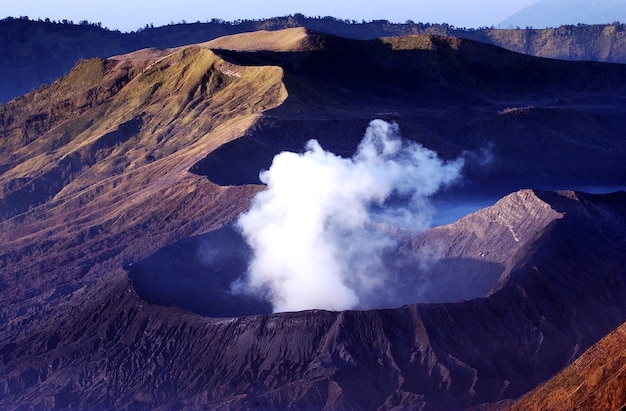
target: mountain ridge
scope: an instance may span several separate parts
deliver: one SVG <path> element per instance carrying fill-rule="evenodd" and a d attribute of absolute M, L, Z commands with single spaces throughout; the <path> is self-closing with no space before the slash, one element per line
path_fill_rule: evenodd
<path fill-rule="evenodd" d="M 0 231 L 0 406 L 110 408 L 329 408 L 423 407 L 457 409 L 519 397 L 554 375 L 595 342 L 624 322 L 626 201 L 624 192 L 603 195 L 518 189 L 540 173 L 551 175 L 556 184 L 565 186 L 576 169 L 596 171 L 592 183 L 623 183 L 623 146 L 607 144 L 622 141 L 624 69 L 622 65 L 550 61 L 524 56 L 467 40 L 429 36 L 362 42 L 320 34 L 314 51 L 235 51 L 198 45 L 80 62 L 69 76 L 0 107 L 1 212 Z M 415 253 L 432 238 L 451 245 L 440 272 L 466 268 L 471 276 L 442 279 L 472 292 L 439 294 L 436 301 L 378 310 L 334 312 L 315 310 L 295 313 L 233 316 L 211 314 L 146 297 L 133 273 L 155 252 L 178 256 L 195 272 L 194 241 L 217 236 L 213 244 L 229 246 L 217 233 L 242 213 L 262 187 L 254 177 L 272 155 L 283 150 L 302 151 L 303 143 L 313 137 L 338 155 L 351 156 L 372 117 L 397 122 L 404 137 L 439 152 L 444 160 L 465 156 L 464 194 L 490 192 L 500 176 L 509 177 L 508 185 L 495 191 L 515 191 L 496 207 L 417 236 L 403 237 L 402 252 Z M 276 34 L 278 49 L 303 35 L 302 31 L 262 34 L 269 45 Z M 480 66 L 497 73 L 504 63 L 518 68 L 497 78 L 480 77 Z M 156 265 L 172 277 L 172 270 L 186 266 L 157 259 Z M 531 68 L 550 75 L 536 85 Z M 245 46 L 255 37 L 222 39 Z M 514 159 L 523 169 L 501 168 Z M 188 254 L 169 252 L 178 243 Z M 155 269 L 142 273 L 149 283 Z M 490 136 L 495 129 L 507 130 L 503 135 Z M 612 169 L 612 180 L 599 171 Z M 215 265 L 208 274 L 221 273 Z"/>
<path fill-rule="evenodd" d="M 53 407 L 72 404 L 107 408 L 160 406 L 167 409 L 204 406 L 215 408 L 246 409 L 251 406 L 272 407 L 372 408 L 400 406 L 463 409 L 478 402 L 491 402 L 518 396 L 571 361 L 580 351 L 624 320 L 626 308 L 619 296 L 625 285 L 624 272 L 617 276 L 601 269 L 594 281 L 598 287 L 572 282 L 563 288 L 563 271 L 553 271 L 555 265 L 545 265 L 546 260 L 532 258 L 516 269 L 508 285 L 490 297 L 452 304 L 409 305 L 397 309 L 341 312 L 311 311 L 220 319 L 203 318 L 175 309 L 150 306 L 136 296 L 128 280 L 117 274 L 102 284 L 87 284 L 73 290 L 58 290 L 65 310 L 55 310 L 54 334 L 43 332 L 34 341 L 24 344 L 30 322 L 38 316 L 37 312 L 21 314 L 7 324 L 11 329 L 20 330 L 12 343 L 2 345 L 4 366 L 11 370 L 2 384 L 5 402 Z M 597 196 L 571 192 L 553 193 L 526 190 L 509 196 L 505 202 L 525 202 L 525 207 L 543 214 L 546 206 L 559 209 L 566 229 L 611 239 L 600 227 L 613 227 L 611 233 L 624 233 L 624 192 Z M 538 250 L 569 244 L 576 247 L 583 243 L 560 236 L 554 237 L 549 229 Z M 596 313 L 580 309 L 596 305 L 601 300 L 615 308 L 599 321 Z M 80 309 L 87 321 L 76 323 L 77 297 L 83 295 L 91 304 Z M 566 314 L 547 307 L 557 304 L 565 313 L 576 307 L 580 310 L 571 323 L 560 318 Z M 611 255 L 623 259 L 624 239 Z M 583 255 L 571 263 L 597 264 Z M 27 361 L 28 367 L 12 367 L 14 361 Z M 63 331 L 67 328 L 72 342 L 65 344 Z M 574 291 L 586 293 L 588 299 L 579 300 Z M 33 358 L 29 347 L 43 347 Z M 497 363 L 484 361 L 484 356 L 500 359 Z M 500 204 L 493 211 L 510 212 Z M 594 241 L 597 250 L 609 251 Z M 103 396 L 103 386 L 108 386 L 109 395 Z M 92 364 L 100 364 L 94 371 L 88 371 Z M 579 273 L 575 279 L 591 278 Z M 560 326 L 572 327 L 568 333 Z M 364 386 L 369 396 L 361 395 Z M 185 383 L 191 374 L 193 383 Z M 207 346 L 224 348 L 207 350 Z"/>
<path fill-rule="evenodd" d="M 441 110 L 419 109 L 422 103 L 417 94 L 396 94 L 383 77 L 364 71 L 383 94 L 373 98 L 350 69 L 348 60 L 341 64 L 349 83 L 335 77 L 329 84 L 330 72 L 305 69 L 311 63 L 325 68 L 356 42 L 329 36 L 333 43 L 330 51 L 308 54 L 276 53 L 269 61 L 284 65 L 241 65 L 226 61 L 207 48 L 196 46 L 180 49 L 165 57 L 159 54 L 140 60 L 135 55 L 114 60 L 91 60 L 80 63 L 72 73 L 50 86 L 0 107 L 0 122 L 3 126 L 0 157 L 5 165 L 1 178 L 3 239 L 17 254 L 3 257 L 3 268 L 20 261 L 21 247 L 36 253 L 37 233 L 58 233 L 66 238 L 60 244 L 77 244 L 65 222 L 73 220 L 83 222 L 78 232 L 87 239 L 102 232 L 125 230 L 126 224 L 161 226 L 159 220 L 142 212 L 139 204 L 170 204 L 161 210 L 161 217 L 186 215 L 176 204 L 188 204 L 187 192 L 198 198 L 220 198 L 228 192 L 248 193 L 232 205 L 222 204 L 216 210 L 230 210 L 208 225 L 199 215 L 184 217 L 190 236 L 202 227 L 218 227 L 246 208 L 250 198 L 258 189 L 257 171 L 269 166 L 272 156 L 284 149 L 299 151 L 308 139 L 317 138 L 323 146 L 346 157 L 352 155 L 367 123 L 384 109 L 393 113 L 385 118 L 401 122 L 407 136 L 437 150 L 445 158 L 454 158 L 466 150 L 478 150 L 490 141 L 484 137 L 485 124 L 510 124 L 510 137 L 494 147 L 495 159 L 505 163 L 508 140 L 537 121 L 536 108 L 505 109 L 511 104 L 509 97 L 467 111 L 461 87 L 461 101 L 450 100 Z M 589 157 L 595 150 L 575 142 L 572 152 L 560 147 L 545 152 L 550 161 L 536 166 L 542 168 L 575 155 L 587 158 L 585 165 L 576 164 L 557 173 L 559 179 L 588 173 L 586 168 L 617 171 L 601 145 L 597 150 L 599 160 Z M 578 69 L 589 82 L 589 68 L 596 71 L 609 95 L 601 99 L 610 102 L 612 92 L 619 94 L 619 66 L 581 63 L 547 62 L 561 74 L 574 67 L 572 78 L 576 85 Z M 381 53 L 396 53 L 381 42 L 358 43 L 350 57 L 379 64 Z M 613 120 L 592 113 L 592 125 L 576 124 L 570 135 L 588 138 L 587 129 L 598 135 Z M 468 179 L 496 178 L 499 171 L 468 163 Z M 553 129 L 562 134 L 567 122 L 562 122 L 545 133 L 541 129 L 533 133 L 534 145 L 555 135 Z M 421 62 L 427 70 L 431 61 L 458 57 L 446 47 Z M 454 84 L 444 70 L 425 73 L 435 79 L 432 86 Z M 512 187 L 531 185 L 521 170 Z M 215 173 L 215 167 L 206 165 L 209 160 L 230 176 L 226 181 Z M 510 93 L 528 104 L 528 95 L 516 88 Z M 580 98 L 574 88 L 571 100 L 590 98 L 584 86 Z M 621 162 L 620 147 L 615 145 L 609 155 Z M 589 184 L 610 185 L 605 172 L 600 179 Z M 402 72 L 394 78 L 420 79 L 411 73 Z M 537 156 L 529 151 L 527 167 L 534 166 Z M 241 163 L 240 150 L 249 151 L 247 162 Z M 349 91 L 350 87 L 362 90 L 357 100 Z M 391 59 L 378 70 L 395 69 Z M 264 53 L 252 55 L 256 59 L 268 59 Z M 207 207 L 189 206 L 198 213 Z M 409 84 L 419 92 L 420 82 Z M 532 59 L 532 64 L 543 64 L 543 60 Z M 477 145 L 467 135 L 476 135 Z M 54 250 L 53 243 L 42 249 Z M 516 153 L 509 161 L 521 159 Z M 541 95 L 536 103 L 545 104 Z M 586 117 L 576 114 L 577 122 Z M 560 110 L 546 107 L 554 114 Z M 493 50 L 483 44 L 480 49 Z M 516 55 L 514 59 L 531 59 Z"/>
<path fill-rule="evenodd" d="M 517 52 L 550 58 L 615 62 L 626 63 L 626 51 L 623 47 L 625 30 L 623 24 L 563 26 L 555 29 L 536 30 L 532 29 L 513 29 L 509 30 L 493 28 L 463 29 L 444 24 L 416 23 L 409 21 L 403 24 L 396 24 L 383 20 L 359 23 L 340 20 L 331 17 L 312 18 L 298 14 L 257 21 L 226 22 L 215 19 L 206 23 L 180 24 L 154 28 L 149 27 L 130 33 L 122 33 L 108 30 L 96 24 L 83 23 L 78 25 L 68 22 L 32 21 L 27 18 L 7 18 L 0 21 L 0 37 L 5 38 L 6 52 L 0 62 L 0 74 L 7 80 L 1 91 L 0 100 L 5 102 L 55 80 L 69 71 L 78 60 L 96 57 L 106 58 L 146 48 L 169 48 L 208 41 L 220 37 L 237 33 L 303 27 L 318 31 L 361 40 L 412 34 L 429 34 L 462 37 L 501 46 Z"/>

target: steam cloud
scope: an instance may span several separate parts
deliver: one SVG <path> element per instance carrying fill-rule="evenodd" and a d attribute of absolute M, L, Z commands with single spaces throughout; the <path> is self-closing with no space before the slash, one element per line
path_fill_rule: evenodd
<path fill-rule="evenodd" d="M 416 143 L 400 139 L 398 124 L 373 119 L 369 125 L 355 155 L 348 159 L 323 150 L 316 140 L 309 141 L 303 154 L 284 152 L 276 155 L 269 170 L 261 172 L 260 179 L 268 187 L 256 196 L 249 211 L 239 217 L 237 224 L 254 253 L 247 274 L 231 285 L 234 292 L 260 296 L 271 301 L 275 312 L 317 309 L 341 310 L 355 308 L 369 308 L 381 301 L 394 301 L 394 294 L 407 291 L 400 272 L 389 257 L 395 243 L 393 229 L 399 227 L 422 231 L 429 226 L 434 210 L 428 199 L 440 189 L 457 181 L 464 163 L 462 158 L 449 162 L 442 161 L 436 153 Z"/>

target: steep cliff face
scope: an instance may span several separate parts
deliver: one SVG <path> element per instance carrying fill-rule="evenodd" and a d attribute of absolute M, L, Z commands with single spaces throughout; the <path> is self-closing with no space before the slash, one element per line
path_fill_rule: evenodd
<path fill-rule="evenodd" d="M 424 234 L 410 240 L 410 249 L 419 254 L 423 249 L 436 251 L 435 258 L 427 273 L 428 279 L 425 283 L 431 295 L 426 302 L 454 302 L 489 296 L 507 283 L 512 270 L 518 267 L 521 262 L 550 225 L 564 216 L 548 204 L 537 200 L 535 192 L 528 190 L 522 190 L 505 197 L 494 205 L 471 214 L 452 224 L 433 228 Z"/>

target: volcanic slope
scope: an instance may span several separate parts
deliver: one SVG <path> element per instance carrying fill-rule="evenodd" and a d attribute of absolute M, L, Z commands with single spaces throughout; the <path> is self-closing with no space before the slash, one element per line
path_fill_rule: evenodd
<path fill-rule="evenodd" d="M 621 185 L 626 179 L 622 159 L 626 151 L 626 136 L 620 120 L 626 114 L 622 93 L 626 85 L 626 67 L 622 65 L 557 61 L 530 57 L 468 40 L 431 36 L 413 36 L 367 41 L 349 40 L 310 32 L 295 51 L 254 50 L 243 41 L 244 35 L 230 37 L 207 43 L 220 48 L 215 51 L 225 59 L 237 64 L 276 65 L 285 69 L 284 79 L 289 95 L 284 104 L 268 112 L 245 136 L 221 147 L 191 169 L 221 184 L 258 183 L 258 170 L 268 168 L 274 155 L 283 150 L 300 151 L 308 139 L 315 138 L 328 150 L 347 157 L 351 156 L 369 121 L 374 117 L 398 122 L 405 137 L 416 140 L 439 153 L 443 158 L 453 158 L 467 151 L 484 155 L 472 157 L 465 171 L 468 191 L 485 190 L 487 180 L 494 191 L 501 195 L 523 187 L 559 187 L 575 185 Z M 482 179 L 480 186 L 470 184 L 475 179 Z"/>
<path fill-rule="evenodd" d="M 385 276 L 384 289 L 380 289 L 376 296 L 370 296 L 357 308 L 394 308 L 404 304 L 455 302 L 487 297 L 505 285 L 512 270 L 520 264 L 546 227 L 563 216 L 546 204 L 538 211 L 536 203 L 525 201 L 530 194 L 522 191 L 518 198 L 514 196 L 493 207 L 480 210 L 451 225 L 435 227 L 424 233 L 400 230 L 395 236 L 396 246 L 385 254 L 384 259 L 393 268 L 394 274 Z M 229 287 L 246 271 L 252 252 L 238 230 L 229 224 L 223 228 L 177 242 L 160 250 L 146 259 L 134 263 L 127 267 L 135 289 L 144 301 L 162 305 L 175 306 L 209 317 L 229 317 L 272 312 L 268 301 L 256 301 L 250 296 L 233 294 Z"/>
<path fill-rule="evenodd" d="M 614 65 L 555 62 L 525 57 L 475 43 L 432 36 L 364 42 L 349 41 L 299 30 L 276 33 L 284 40 L 271 41 L 265 32 L 266 50 L 250 51 L 253 46 L 197 45 L 169 50 L 147 50 L 107 60 L 81 61 L 70 74 L 49 86 L 0 106 L 0 312 L 0 407 L 156 408 L 266 406 L 372 408 L 378 405 L 425 404 L 448 409 L 521 395 L 562 368 L 582 350 L 623 321 L 623 266 L 616 265 L 623 253 L 623 197 L 522 193 L 537 208 L 572 206 L 552 226 L 553 240 L 533 254 L 534 265 L 509 267 L 489 283 L 490 298 L 440 305 L 411 305 L 399 310 L 334 313 L 320 311 L 216 320 L 146 303 L 137 296 L 122 266 L 145 259 L 165 245 L 221 228 L 248 206 L 259 185 L 219 186 L 215 164 L 222 164 L 221 178 L 249 183 L 262 155 L 271 154 L 316 136 L 336 152 L 351 154 L 372 117 L 397 120 L 407 138 L 420 141 L 451 159 L 467 149 L 481 148 L 488 137 L 479 132 L 501 121 L 513 131 L 563 112 L 594 133 L 582 135 L 559 120 L 542 139 L 528 141 L 527 147 L 563 137 L 551 149 L 564 146 L 590 170 L 607 168 L 609 183 L 621 176 L 623 96 L 625 67 Z M 476 167 L 467 172 L 471 182 L 486 184 L 495 178 Z M 495 166 L 505 163 L 498 149 L 519 134 L 495 140 Z M 219 150 L 241 139 L 246 144 L 230 158 Z M 530 171 L 549 166 L 529 157 Z M 555 95 L 562 97 L 563 108 L 552 107 Z M 247 149 L 253 153 L 246 162 L 239 161 Z M 592 182 L 607 183 L 596 174 Z M 500 345 L 513 332 L 511 343 Z"/>
<path fill-rule="evenodd" d="M 462 409 L 475 404 L 518 397 L 568 364 L 579 354 L 626 319 L 626 276 L 625 267 L 626 193 L 595 195 L 570 192 L 538 192 L 527 190 L 511 194 L 492 207 L 439 230 L 440 236 L 493 238 L 491 252 L 498 253 L 497 238 L 507 232 L 513 241 L 525 241 L 523 255 L 503 286 L 489 297 L 450 304 L 407 305 L 399 309 L 340 312 L 312 311 L 218 319 L 195 316 L 180 310 L 148 305 L 133 292 L 132 285 L 120 278 L 69 291 L 58 307 L 22 315 L 4 325 L 13 338 L 3 344 L 3 405 L 113 408 L 200 407 L 237 409 L 260 408 L 349 409 L 404 408 Z M 488 219 L 492 223 L 472 231 L 476 219 Z M 37 332 L 31 331 L 32 323 L 37 324 Z"/>
<path fill-rule="evenodd" d="M 286 149 L 300 151 L 308 138 L 317 138 L 323 146 L 339 154 L 351 156 L 369 121 L 376 116 L 398 121 L 405 136 L 437 151 L 444 158 L 454 158 L 469 150 L 489 152 L 484 158 L 476 155 L 467 161 L 465 188 L 471 192 L 493 190 L 502 193 L 528 186 L 572 183 L 607 186 L 626 182 L 623 162 L 626 140 L 620 120 L 626 116 L 622 92 L 626 84 L 626 67 L 619 65 L 551 61 L 520 55 L 472 41 L 434 36 L 415 36 L 369 41 L 348 40 L 299 29 L 232 36 L 199 45 L 170 50 L 149 49 L 108 60 L 97 59 L 80 62 L 70 74 L 42 90 L 28 94 L 0 108 L 0 228 L 4 247 L 0 259 L 6 279 L 13 278 L 10 289 L 22 289 L 8 300 L 38 295 L 37 283 L 73 282 L 99 270 L 95 264 L 107 262 L 107 269 L 145 257 L 167 243 L 219 227 L 246 208 L 258 188 L 244 184 L 258 182 L 258 170 L 268 167 L 274 154 Z M 555 95 L 563 96 L 563 106 L 553 107 Z M 33 272 L 57 272 L 49 276 L 27 275 Z"/>
<path fill-rule="evenodd" d="M 79 58 L 107 57 L 150 47 L 168 48 L 202 42 L 230 34 L 301 27 L 345 37 L 364 40 L 385 37 L 418 34 L 445 35 L 472 39 L 531 55 L 569 60 L 615 62 L 626 63 L 626 26 L 619 23 L 596 25 L 580 25 L 546 29 L 506 29 L 487 28 L 466 30 L 443 24 L 427 24 L 408 21 L 402 24 L 396 24 L 383 20 L 359 23 L 340 20 L 331 17 L 311 18 L 298 14 L 254 21 L 227 22 L 216 20 L 205 23 L 179 24 L 153 28 L 149 27 L 130 33 L 121 33 L 82 22 L 78 26 L 68 22 L 31 21 L 26 17 L 0 19 L 0 36 L 3 40 L 3 57 L 0 63 L 0 77 L 4 80 L 0 95 L 0 102 L 5 102 L 53 81 L 69 71 Z"/>
<path fill-rule="evenodd" d="M 555 410 L 589 410 L 593 409 L 614 410 L 622 410 L 626 404 L 626 322 L 586 351 L 583 355 L 559 374 L 530 393 L 512 407 L 510 411 Z"/>
<path fill-rule="evenodd" d="M 3 241 L 2 264 L 4 272 L 20 273 L 21 280 L 12 285 L 22 290 L 10 298 L 22 298 L 41 289 L 39 283 L 47 283 L 44 289 L 56 282 L 77 281 L 98 263 L 113 258 L 117 267 L 123 258 L 131 260 L 172 240 L 220 226 L 247 207 L 249 197 L 258 189 L 249 187 L 219 187 L 187 170 L 213 149 L 239 136 L 257 120 L 261 112 L 282 102 L 286 96 L 281 69 L 276 67 L 239 67 L 223 61 L 207 48 L 189 47 L 168 53 L 160 51 L 137 53 L 120 59 L 83 61 L 68 75 L 44 90 L 30 94 L 0 108 L 2 131 L 0 158 L 2 164 L 0 214 Z M 50 276 L 26 275 L 33 272 L 58 273 Z"/>

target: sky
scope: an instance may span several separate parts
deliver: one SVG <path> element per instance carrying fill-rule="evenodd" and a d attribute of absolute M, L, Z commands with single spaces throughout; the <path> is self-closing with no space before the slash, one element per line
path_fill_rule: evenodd
<path fill-rule="evenodd" d="M 73 20 L 74 24 L 84 20 L 94 23 L 100 22 L 105 27 L 126 32 L 136 30 L 150 24 L 157 26 L 167 25 L 171 23 L 205 21 L 215 18 L 231 21 L 239 19 L 259 19 L 301 13 L 309 17 L 326 16 L 359 21 L 383 19 L 400 24 L 410 19 L 415 22 L 444 23 L 466 28 L 497 25 L 512 14 L 536 2 L 535 0 L 385 0 L 376 2 L 359 0 L 321 0 L 309 1 L 287 0 L 231 0 L 227 1 L 203 0 L 180 0 L 172 1 L 148 0 L 110 0 L 104 1 L 82 0 L 0 0 L 0 18 L 27 16 L 31 19 Z"/>

